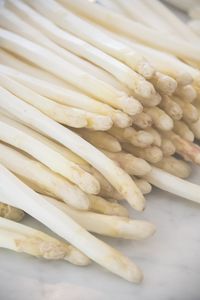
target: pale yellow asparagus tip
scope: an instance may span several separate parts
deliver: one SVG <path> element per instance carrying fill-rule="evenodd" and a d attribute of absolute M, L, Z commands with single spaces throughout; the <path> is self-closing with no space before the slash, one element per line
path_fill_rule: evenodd
<path fill-rule="evenodd" d="M 152 118 L 147 114 L 143 112 L 142 113 L 134 115 L 133 117 L 132 115 L 132 120 L 134 125 L 138 126 L 138 127 L 143 129 L 148 128 L 152 125 Z"/>
<path fill-rule="evenodd" d="M 125 217 L 129 216 L 128 215 L 128 209 L 123 206 L 115 202 L 110 202 L 101 197 L 92 195 L 89 196 L 90 204 L 90 210 L 96 212 L 108 215 L 115 215 Z"/>
<path fill-rule="evenodd" d="M 115 113 L 112 114 L 112 118 L 114 125 L 120 128 L 124 128 L 128 127 L 132 125 L 132 121 L 131 117 L 121 111 L 117 111 L 116 109 Z"/>
<path fill-rule="evenodd" d="M 136 184 L 143 194 L 144 195 L 149 194 L 151 192 L 152 188 L 151 184 L 147 181 L 144 179 L 138 179 L 134 178 L 134 180 Z"/>
<path fill-rule="evenodd" d="M 140 102 L 132 97 L 128 97 L 124 98 L 124 96 L 121 100 L 122 104 L 122 107 L 124 112 L 130 115 L 134 115 L 142 112 L 143 108 Z"/>

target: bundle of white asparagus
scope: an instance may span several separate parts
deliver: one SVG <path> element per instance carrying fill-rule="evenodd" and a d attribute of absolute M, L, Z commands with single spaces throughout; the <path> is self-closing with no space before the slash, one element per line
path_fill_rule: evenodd
<path fill-rule="evenodd" d="M 6 0 L 0 11 L 0 228 L 0 247 L 48 259 L 63 259 L 78 265 L 86 265 L 92 260 L 114 273 L 129 281 L 137 283 L 141 282 L 143 275 L 139 267 L 122 254 L 94 236 L 92 233 L 118 238 L 138 240 L 146 239 L 155 233 L 155 225 L 147 220 L 129 219 L 128 210 L 121 200 L 127 200 L 131 207 L 142 212 L 145 207 L 144 194 L 151 193 L 152 185 L 194 202 L 200 203 L 200 186 L 185 180 L 190 175 L 192 168 L 191 163 L 200 164 L 200 147 L 193 141 L 200 138 L 200 38 L 191 28 L 176 17 L 167 7 L 157 0 L 101 0 L 97 3 L 84 0 Z M 25 212 L 42 223 L 58 235 L 58 239 L 16 222 L 23 218 Z M 67 242 L 59 241 L 59 236 Z M 186 0 L 180 3 L 187 4 Z"/>

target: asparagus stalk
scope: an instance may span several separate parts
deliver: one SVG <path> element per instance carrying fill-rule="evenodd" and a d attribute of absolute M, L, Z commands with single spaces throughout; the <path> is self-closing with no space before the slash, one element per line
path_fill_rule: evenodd
<path fill-rule="evenodd" d="M 197 185 L 187 181 L 179 178 L 160 169 L 155 167 L 153 167 L 151 172 L 147 175 L 145 177 L 146 180 L 157 187 L 161 189 L 176 195 L 186 199 L 192 201 L 199 203 L 200 203 L 200 187 Z"/>
<path fill-rule="evenodd" d="M 168 157 L 174 154 L 175 154 L 176 150 L 175 146 L 174 145 L 171 140 L 166 138 L 162 138 L 161 149 L 164 157 Z"/>
<path fill-rule="evenodd" d="M 112 127 L 109 131 L 110 134 L 116 138 L 121 142 L 128 142 L 134 145 L 134 146 L 144 148 L 150 146 L 153 142 L 153 136 L 149 133 L 145 131 L 141 130 L 136 131 L 133 127 L 129 127 L 124 129 L 120 129 L 115 127 Z"/>
<path fill-rule="evenodd" d="M 184 139 L 189 142 L 193 142 L 194 140 L 194 136 L 193 132 L 192 132 L 184 121 L 176 121 L 175 120 L 174 125 L 173 131 Z"/>
<path fill-rule="evenodd" d="M 122 148 L 126 151 L 130 153 L 134 156 L 138 157 L 144 160 L 145 160 L 150 163 L 156 163 L 160 161 L 163 157 L 163 153 L 162 153 L 161 149 L 156 146 L 152 146 L 144 148 L 139 148 L 127 143 L 123 143 L 122 146 Z"/>
<path fill-rule="evenodd" d="M 66 242 L 62 242 L 38 230 L 32 228 L 0 217 L 0 247 L 5 248 L 21 253 L 25 253 L 33 256 L 40 257 L 50 260 L 56 260 L 63 259 L 72 263 L 79 266 L 84 266 L 89 264 L 89 259 L 82 253 L 77 249 Z"/>
<path fill-rule="evenodd" d="M 152 187 L 150 183 L 149 182 L 145 180 L 140 178 L 141 179 L 134 178 L 134 180 L 136 184 L 143 194 L 144 195 L 148 194 L 152 191 Z"/>
<path fill-rule="evenodd" d="M 182 108 L 180 106 L 177 102 L 173 101 L 170 97 L 166 96 L 164 96 L 163 95 L 162 100 L 159 106 L 174 120 L 180 120 L 182 118 L 183 114 Z"/>
<path fill-rule="evenodd" d="M 140 282 L 142 279 L 142 274 L 139 268 L 135 264 L 125 257 L 119 252 L 93 236 L 60 210 L 51 204 L 41 196 L 37 194 L 25 185 L 7 170 L 2 166 L 0 166 L 0 191 L 1 197 L 3 196 L 7 204 L 13 205 L 14 204 L 44 224 L 50 229 L 79 249 L 87 256 L 112 272 L 122 277 L 123 278 L 133 282 Z"/>
<path fill-rule="evenodd" d="M 150 108 L 145 108 L 145 112 L 149 114 L 152 119 L 153 123 L 157 129 L 164 131 L 167 131 L 172 129 L 173 127 L 173 121 L 164 111 L 157 107 L 154 107 Z"/>
<path fill-rule="evenodd" d="M 155 166 L 158 168 L 162 169 L 167 172 L 173 175 L 185 179 L 183 178 L 188 178 L 190 175 L 192 170 L 191 169 L 190 165 L 182 160 L 179 160 L 172 156 L 170 157 L 165 157 L 159 162 L 154 165 Z"/>
<path fill-rule="evenodd" d="M 76 134 L 77 133 L 83 138 L 87 141 L 95 146 L 95 147 L 112 152 L 117 152 L 121 151 L 121 146 L 118 140 L 113 136 L 107 132 L 102 132 L 96 131 L 98 132 L 92 132 L 88 130 L 76 130 Z"/>
<path fill-rule="evenodd" d="M 149 172 L 150 172 L 151 168 L 149 164 L 144 160 L 140 158 L 134 156 L 128 153 L 123 152 L 113 153 L 106 151 L 104 151 L 105 154 L 111 159 L 112 159 L 118 163 L 129 175 L 142 176 L 143 176 Z"/>

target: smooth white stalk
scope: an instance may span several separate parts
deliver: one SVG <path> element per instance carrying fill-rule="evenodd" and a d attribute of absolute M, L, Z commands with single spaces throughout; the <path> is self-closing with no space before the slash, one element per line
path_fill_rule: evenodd
<path fill-rule="evenodd" d="M 153 167 L 151 172 L 147 175 L 145 177 L 150 183 L 161 189 L 181 197 L 195 202 L 200 203 L 200 186 L 179 178 L 162 170 L 158 168 Z"/>

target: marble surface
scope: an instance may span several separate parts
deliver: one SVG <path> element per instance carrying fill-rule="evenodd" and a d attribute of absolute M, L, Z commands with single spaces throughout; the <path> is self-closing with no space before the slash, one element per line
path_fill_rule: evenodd
<path fill-rule="evenodd" d="M 150 239 L 143 241 L 137 241 L 117 240 L 109 238 L 104 238 L 104 240 L 121 251 L 135 261 L 143 270 L 145 277 L 142 285 L 136 285 L 129 283 L 106 271 L 94 263 L 87 267 L 82 268 L 71 265 L 66 262 L 49 262 L 33 258 L 29 256 L 17 254 L 13 252 L 1 249 L 0 254 L 0 300 L 21 300 L 25 299 L 34 300 L 59 300 L 63 299 L 78 300 L 108 300 L 112 299 L 119 300 L 123 299 L 128 300 L 136 299 L 141 300 L 153 299 L 166 300 L 200 300 L 200 286 L 199 282 L 200 276 L 200 206 L 187 200 L 182 199 L 160 190 L 154 189 L 151 195 L 147 197 L 147 207 L 144 213 L 131 212 L 132 217 L 137 218 L 143 218 L 151 221 L 155 223 L 157 227 L 157 233 Z M 46 230 L 42 225 L 27 216 L 24 223 Z M 200 175 L 200 169 L 196 168 L 191 179 L 194 182 L 199 183 Z"/>

